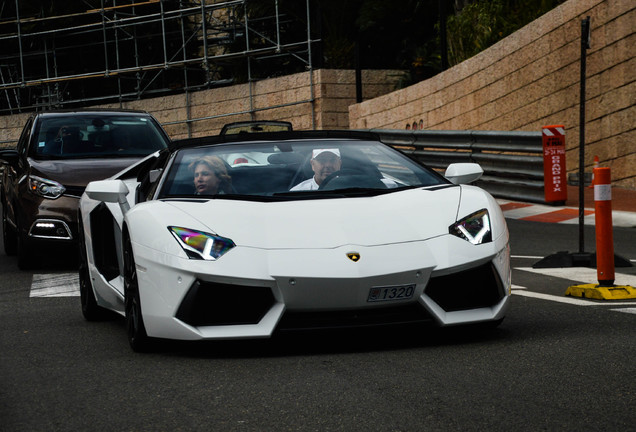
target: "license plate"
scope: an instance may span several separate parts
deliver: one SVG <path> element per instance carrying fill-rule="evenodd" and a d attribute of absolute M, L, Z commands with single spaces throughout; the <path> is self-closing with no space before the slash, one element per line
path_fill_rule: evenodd
<path fill-rule="evenodd" d="M 411 284 L 407 285 L 392 286 L 380 287 L 374 287 L 369 290 L 368 302 L 375 302 L 388 301 L 403 300 L 412 298 L 415 290 L 416 284 Z"/>

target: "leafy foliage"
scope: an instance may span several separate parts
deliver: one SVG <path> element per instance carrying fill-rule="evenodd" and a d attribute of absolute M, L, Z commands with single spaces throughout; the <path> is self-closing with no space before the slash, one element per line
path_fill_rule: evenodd
<path fill-rule="evenodd" d="M 448 53 L 450 65 L 455 65 L 482 51 L 565 1 L 566 0 L 477 0 L 460 5 L 453 15 L 449 16 L 447 21 Z"/>

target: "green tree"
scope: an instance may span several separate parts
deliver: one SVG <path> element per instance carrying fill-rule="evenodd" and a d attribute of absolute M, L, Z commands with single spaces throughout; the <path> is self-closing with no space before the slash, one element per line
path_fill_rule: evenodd
<path fill-rule="evenodd" d="M 464 0 L 455 2 L 455 12 L 448 17 L 447 23 L 448 55 L 450 65 L 455 65 L 475 55 L 529 23 L 565 1 L 564 0 Z"/>

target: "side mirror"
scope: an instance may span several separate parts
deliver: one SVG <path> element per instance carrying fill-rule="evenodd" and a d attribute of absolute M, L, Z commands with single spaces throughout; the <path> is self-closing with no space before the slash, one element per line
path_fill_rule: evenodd
<path fill-rule="evenodd" d="M 163 170 L 161 169 L 155 169 L 150 171 L 149 172 L 148 176 L 150 184 L 151 183 L 154 183 L 159 179 L 161 175 Z"/>
<path fill-rule="evenodd" d="M 483 170 L 478 163 L 455 163 L 450 165 L 449 165 L 445 173 L 445 177 L 454 184 L 467 184 L 478 180 L 483 174 Z"/>
<path fill-rule="evenodd" d="M 110 203 L 117 203 L 119 204 L 123 214 L 125 214 L 130 208 L 127 199 L 127 195 L 129 194 L 129 190 L 123 181 L 119 180 L 103 180 L 99 181 L 94 181 L 89 183 L 86 188 L 85 192 L 88 197 L 96 201 L 100 201 Z"/>
<path fill-rule="evenodd" d="M 19 155 L 16 149 L 3 149 L 1 150 L 0 151 L 0 160 L 4 161 L 10 165 L 15 167 L 16 166 Z"/>

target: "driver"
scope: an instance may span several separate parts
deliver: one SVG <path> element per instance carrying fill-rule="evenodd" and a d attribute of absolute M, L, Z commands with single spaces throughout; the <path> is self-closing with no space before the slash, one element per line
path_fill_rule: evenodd
<path fill-rule="evenodd" d="M 312 153 L 312 157 L 310 161 L 311 167 L 314 173 L 314 176 L 298 184 L 289 190 L 293 191 L 317 190 L 326 177 L 327 177 L 331 174 L 340 170 L 342 164 L 339 149 L 331 148 L 327 148 L 325 149 L 314 149 Z"/>

